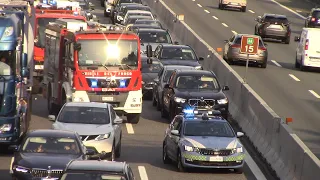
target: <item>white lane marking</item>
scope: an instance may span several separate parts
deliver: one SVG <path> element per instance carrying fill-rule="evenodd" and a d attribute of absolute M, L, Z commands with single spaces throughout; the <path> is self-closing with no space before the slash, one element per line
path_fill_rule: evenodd
<path fill-rule="evenodd" d="M 217 20 L 219 19 L 215 16 L 211 16 L 215 19 Z"/>
<path fill-rule="evenodd" d="M 194 2 L 196 0 L 191 0 Z"/>
<path fill-rule="evenodd" d="M 252 10 L 248 10 L 249 12 L 254 14 L 255 12 Z"/>
<path fill-rule="evenodd" d="M 196 4 L 200 7 L 202 7 L 202 5 L 200 4 Z"/>
<path fill-rule="evenodd" d="M 126 123 L 126 127 L 128 134 L 134 134 L 134 130 L 132 124 L 128 123 Z"/>
<path fill-rule="evenodd" d="M 299 79 L 295 76 L 293 74 L 289 74 L 290 77 L 296 81 L 300 81 L 300 79 Z"/>
<path fill-rule="evenodd" d="M 257 165 L 248 152 L 246 150 L 246 157 L 245 161 L 249 167 L 251 171 L 257 179 L 262 180 L 267 180 L 266 178 Z"/>
<path fill-rule="evenodd" d="M 208 10 L 204 10 L 206 13 L 210 13 Z"/>
<path fill-rule="evenodd" d="M 317 98 L 320 99 L 320 95 L 315 92 L 316 91 L 310 90 L 308 91 Z"/>
<path fill-rule="evenodd" d="M 233 35 L 234 34 L 239 34 L 237 32 L 232 30 Z"/>
<path fill-rule="evenodd" d="M 303 11 L 299 10 L 296 10 L 296 12 L 301 13 Z"/>
<path fill-rule="evenodd" d="M 307 18 L 302 15 L 287 7 L 274 0 L 269 0 L 272 2 L 273 2 L 283 8 L 289 11 L 303 19 L 305 19 Z"/>
<path fill-rule="evenodd" d="M 281 67 L 282 67 L 279 63 L 274 60 L 271 60 L 271 62 L 273 62 L 276 66 Z"/>
<path fill-rule="evenodd" d="M 13 158 L 12 156 L 11 161 L 9 168 L 9 173 L 12 174 L 13 174 L 12 165 L 14 160 L 14 156 Z"/>
<path fill-rule="evenodd" d="M 224 23 L 222 23 L 223 26 L 228 27 L 228 25 Z"/>
<path fill-rule="evenodd" d="M 138 166 L 138 170 L 140 175 L 141 180 L 148 180 L 148 178 L 146 170 L 144 166 Z"/>

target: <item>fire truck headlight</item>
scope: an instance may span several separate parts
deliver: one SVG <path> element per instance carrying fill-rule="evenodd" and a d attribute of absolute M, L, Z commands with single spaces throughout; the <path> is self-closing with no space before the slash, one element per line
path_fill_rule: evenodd
<path fill-rule="evenodd" d="M 117 45 L 109 44 L 107 47 L 107 54 L 108 58 L 115 59 L 119 59 L 120 53 L 120 49 Z"/>
<path fill-rule="evenodd" d="M 74 97 L 73 102 L 84 102 L 84 99 L 80 97 Z"/>
<path fill-rule="evenodd" d="M 4 32 L 4 36 L 7 37 L 12 35 L 14 31 L 14 30 L 13 26 L 9 26 L 8 28 L 7 26 Z"/>

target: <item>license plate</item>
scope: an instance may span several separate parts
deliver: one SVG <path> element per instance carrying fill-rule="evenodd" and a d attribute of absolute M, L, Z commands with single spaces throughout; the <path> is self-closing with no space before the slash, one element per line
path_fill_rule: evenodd
<path fill-rule="evenodd" d="M 113 101 L 113 97 L 102 97 L 102 101 Z"/>
<path fill-rule="evenodd" d="M 212 156 L 214 157 L 210 157 L 209 161 L 214 162 L 223 162 L 223 157 L 217 156 Z"/>
<path fill-rule="evenodd" d="M 44 69 L 43 65 L 35 65 L 35 69 L 37 70 L 41 70 Z"/>

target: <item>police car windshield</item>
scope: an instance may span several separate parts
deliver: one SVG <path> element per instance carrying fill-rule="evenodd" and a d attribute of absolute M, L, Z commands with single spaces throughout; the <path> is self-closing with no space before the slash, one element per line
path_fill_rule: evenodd
<path fill-rule="evenodd" d="M 102 66 L 106 67 L 111 66 L 130 66 L 130 69 L 136 69 L 138 65 L 138 44 L 137 40 L 101 40 L 99 39 L 95 40 L 91 39 L 89 40 L 80 40 L 77 42 L 81 44 L 81 49 L 78 53 L 78 59 L 79 59 L 78 63 L 80 67 L 98 66 Z"/>
<path fill-rule="evenodd" d="M 171 44 L 172 42 L 170 37 L 168 33 L 166 32 L 162 32 L 162 31 L 160 32 L 139 32 L 139 37 L 142 43 L 169 43 Z"/>
<path fill-rule="evenodd" d="M 197 89 L 201 91 L 202 90 L 217 90 L 219 89 L 219 85 L 216 78 L 208 76 L 198 75 L 187 76 L 181 75 L 183 76 L 179 76 L 176 81 L 175 87 L 179 89 Z"/>
<path fill-rule="evenodd" d="M 142 66 L 142 73 L 159 73 L 162 68 L 161 64 L 159 63 L 161 62 L 155 61 L 153 61 L 152 64 L 149 64 L 145 61 L 143 61 Z"/>
<path fill-rule="evenodd" d="M 164 48 L 161 54 L 160 60 L 161 59 L 167 59 L 184 60 L 196 60 L 196 57 L 192 49 L 188 48 L 174 48 L 170 47 L 172 48 Z"/>
<path fill-rule="evenodd" d="M 229 124 L 225 122 L 214 121 L 210 121 L 210 120 L 206 122 L 204 121 L 189 121 L 185 122 L 185 125 L 183 134 L 186 136 L 205 136 L 224 137 L 235 137 L 235 135 L 231 128 Z"/>
<path fill-rule="evenodd" d="M 62 176 L 61 180 L 126 180 L 125 176 L 118 174 L 109 174 L 97 171 L 91 171 L 93 172 L 87 171 L 85 172 L 74 172 L 66 173 Z"/>
<path fill-rule="evenodd" d="M 65 106 L 61 111 L 57 119 L 58 122 L 64 123 L 68 123 L 87 124 L 109 124 L 110 122 L 108 110 L 107 108 L 89 107 L 69 106 Z"/>

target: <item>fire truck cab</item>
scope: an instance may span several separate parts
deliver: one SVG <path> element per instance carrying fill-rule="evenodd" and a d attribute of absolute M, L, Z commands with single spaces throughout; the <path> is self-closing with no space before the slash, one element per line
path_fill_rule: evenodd
<path fill-rule="evenodd" d="M 140 43 L 140 39 L 135 33 L 122 30 L 118 30 L 116 26 L 110 26 L 108 30 L 104 29 L 87 29 L 87 24 L 76 20 L 60 19 L 53 23 L 48 25 L 45 31 L 46 35 L 44 75 L 44 81 L 45 86 L 44 95 L 47 98 L 49 114 L 56 114 L 64 103 L 69 102 L 104 102 L 112 104 L 115 111 L 120 115 L 127 115 L 127 122 L 138 123 L 142 108 L 142 96 L 141 83 L 142 79 L 141 70 Z"/>

